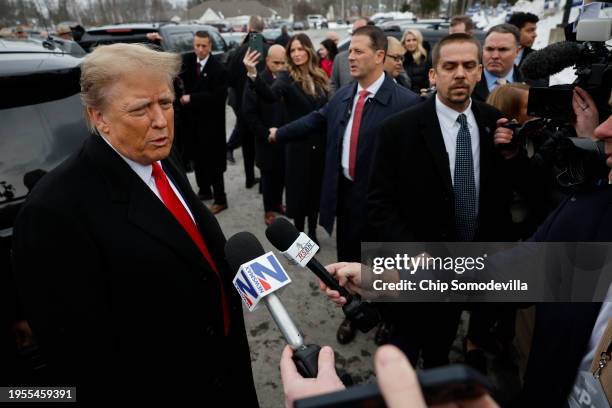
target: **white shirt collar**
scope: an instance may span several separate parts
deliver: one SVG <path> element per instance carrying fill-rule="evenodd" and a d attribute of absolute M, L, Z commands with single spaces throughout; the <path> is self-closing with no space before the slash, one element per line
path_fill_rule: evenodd
<path fill-rule="evenodd" d="M 471 97 L 468 107 L 462 112 L 458 112 L 444 104 L 439 98 L 439 94 L 436 94 L 436 109 L 438 116 L 440 120 L 445 120 L 450 123 L 456 122 L 458 116 L 462 113 L 466 114 L 468 117 L 472 114 L 471 110 L 472 102 Z"/>
<path fill-rule="evenodd" d="M 518 53 L 517 57 L 515 58 L 514 65 L 518 66 L 522 60 L 525 49 L 525 48 L 521 46 Z"/>
<path fill-rule="evenodd" d="M 152 164 L 144 165 L 130 159 L 121 154 L 109 141 L 106 136 L 100 133 L 100 137 L 121 157 L 140 178 L 148 185 L 152 175 Z"/>
<path fill-rule="evenodd" d="M 367 97 L 373 97 L 378 91 L 382 85 L 385 79 L 385 75 L 384 71 L 383 71 L 380 77 L 370 85 L 367 89 L 370 93 Z M 357 91 L 357 95 L 358 95 L 360 91 L 364 89 L 358 82 Z"/>

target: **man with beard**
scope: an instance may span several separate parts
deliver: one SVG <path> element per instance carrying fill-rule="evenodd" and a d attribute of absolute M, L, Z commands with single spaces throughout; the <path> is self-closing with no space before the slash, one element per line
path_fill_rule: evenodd
<path fill-rule="evenodd" d="M 374 159 L 368 194 L 368 223 L 376 241 L 401 242 L 506 241 L 512 228 L 509 207 L 511 196 L 503 169 L 503 160 L 493 143 L 493 132 L 501 113 L 494 108 L 470 98 L 474 88 L 481 78 L 480 42 L 467 34 L 457 33 L 443 38 L 434 49 L 429 81 L 437 87 L 437 95 L 388 119 L 381 127 L 378 147 Z M 448 353 L 455 336 L 461 310 L 460 306 L 451 304 L 415 303 L 401 308 L 394 319 L 400 333 L 391 342 L 399 345 L 415 365 L 421 350 L 425 368 L 448 364 Z"/>

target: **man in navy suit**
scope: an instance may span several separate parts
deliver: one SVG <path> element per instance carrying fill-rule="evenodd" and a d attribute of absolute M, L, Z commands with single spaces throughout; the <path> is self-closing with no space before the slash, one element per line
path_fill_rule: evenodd
<path fill-rule="evenodd" d="M 380 125 L 384 119 L 419 102 L 419 98 L 413 93 L 397 85 L 393 79 L 383 71 L 387 48 L 387 40 L 382 31 L 376 27 L 366 26 L 356 30 L 352 37 L 349 49 L 349 63 L 351 74 L 356 82 L 342 87 L 323 108 L 271 132 L 271 138 L 278 142 L 287 142 L 304 137 L 315 130 L 327 130 L 326 158 L 324 180 L 321 202 L 320 224 L 331 234 L 337 217 L 337 249 L 339 261 L 358 261 L 360 257 L 360 243 L 364 240 L 367 214 L 366 193 L 371 162 Z"/>
<path fill-rule="evenodd" d="M 419 102 L 419 96 L 396 84 L 392 77 L 384 72 L 384 65 L 387 49 L 387 39 L 382 30 L 373 26 L 364 26 L 354 32 L 351 41 L 348 60 L 351 74 L 357 81 L 339 89 L 329 103 L 321 109 L 271 132 L 271 138 L 281 143 L 305 137 L 311 132 L 327 130 L 326 158 L 320 209 L 320 223 L 331 235 L 336 217 L 338 222 L 336 232 L 338 261 L 361 261 L 361 242 L 366 241 L 367 199 L 367 186 L 379 128 L 384 119 Z M 339 331 L 338 340 L 342 343 L 348 343 L 355 335 L 346 320 Z"/>

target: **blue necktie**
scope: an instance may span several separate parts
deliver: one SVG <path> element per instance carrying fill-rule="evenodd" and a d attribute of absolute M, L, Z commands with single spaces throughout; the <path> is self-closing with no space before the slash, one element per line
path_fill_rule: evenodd
<path fill-rule="evenodd" d="M 459 241 L 472 241 L 475 235 L 477 220 L 477 197 L 475 183 L 471 141 L 471 136 L 468 128 L 466 114 L 461 114 L 457 117 L 457 121 L 460 125 L 456 143 L 456 156 L 454 174 L 455 216 L 455 223 L 457 236 Z"/>

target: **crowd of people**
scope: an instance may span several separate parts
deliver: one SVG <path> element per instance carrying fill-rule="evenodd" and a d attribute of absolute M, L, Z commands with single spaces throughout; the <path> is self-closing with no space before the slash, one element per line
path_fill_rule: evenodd
<path fill-rule="evenodd" d="M 242 145 L 246 189 L 259 184 L 267 226 L 282 214 L 318 243 L 317 224 L 330 234 L 335 231 L 338 262 L 327 267 L 348 289 L 360 287 L 361 242 L 478 242 L 612 240 L 606 218 L 611 190 L 605 186 L 585 186 L 585 191 L 562 191 L 553 184 L 550 166 L 543 166 L 533 151 L 516 142 L 507 122 L 528 123 L 527 104 L 530 87 L 547 85 L 548 78 L 525 78 L 519 69 L 533 44 L 538 18 L 530 13 L 515 13 L 508 22 L 488 29 L 483 44 L 473 36 L 473 22 L 466 16 L 453 17 L 448 34 L 436 44 L 427 44 L 419 30 L 409 28 L 398 41 L 362 17 L 353 23 L 349 50 L 338 53 L 336 36 L 330 34 L 317 49 L 307 34 L 283 35 L 275 45 L 250 50 L 250 35 L 264 31 L 263 18 L 251 16 L 247 35 L 224 67 L 212 53 L 212 38 L 205 30 L 195 33 L 192 52 L 182 57 L 132 44 L 100 46 L 84 59 L 81 76 L 82 95 L 91 135 L 77 154 L 42 179 L 25 203 L 14 229 L 14 273 L 27 318 L 49 368 L 49 384 L 77 384 L 83 399 L 142 398 L 153 387 L 162 397 L 223 399 L 225 405 L 257 406 L 240 298 L 232 288 L 232 275 L 223 255 L 224 236 L 214 215 L 229 208 L 224 179 L 229 151 Z M 611 303 L 537 305 L 534 338 L 518 406 L 563 406 L 579 370 L 596 370 L 604 344 L 612 339 Z M 425 406 L 417 387 L 398 395 L 398 378 L 415 384 L 410 365 L 431 368 L 449 364 L 449 354 L 465 305 L 446 303 L 378 304 L 382 319 L 375 342 L 398 347 L 381 349 L 375 362 L 383 394 L 390 407 Z M 508 356 L 511 352 L 517 308 L 507 304 L 471 304 L 468 333 L 463 342 L 465 362 L 487 375 L 486 352 Z M 289 349 L 282 354 L 281 366 L 288 407 L 297 398 L 343 388 L 333 369 L 333 353 L 321 349 L 319 378 L 304 381 L 294 367 Z M 612 121 L 582 88 L 573 90 L 574 120 L 568 124 L 577 137 L 603 140 L 612 144 Z M 228 99 L 237 117 L 232 140 L 226 144 L 225 106 Z M 351 342 L 357 332 L 348 319 L 339 324 L 337 339 L 340 344 Z M 338 292 L 321 285 L 328 298 L 341 306 L 345 301 Z M 194 169 L 198 191 L 192 191 L 184 172 Z M 380 372 L 393 365 L 398 377 Z M 479 406 L 496 406 L 488 395 Z M 582 224 L 573 222 L 578 215 L 590 218 Z M 603 385 L 610 399 L 611 384 Z M 114 390 L 103 397 L 100 390 Z"/>

